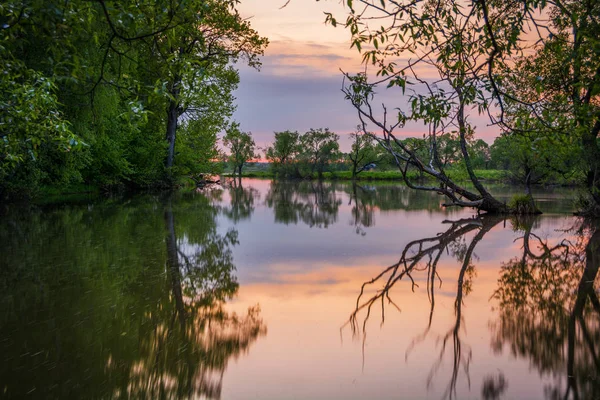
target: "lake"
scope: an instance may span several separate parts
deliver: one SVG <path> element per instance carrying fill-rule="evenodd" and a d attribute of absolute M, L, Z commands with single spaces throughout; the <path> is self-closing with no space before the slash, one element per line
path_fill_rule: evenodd
<path fill-rule="evenodd" d="M 4 206 L 0 212 L 0 393 L 2 398 L 78 398 L 345 399 L 600 399 L 600 310 L 599 295 L 600 236 L 593 225 L 572 216 L 574 191 L 570 189 L 537 190 L 538 206 L 546 213 L 538 218 L 479 217 L 472 209 L 444 209 L 442 197 L 393 184 L 360 183 L 279 182 L 255 179 L 232 180 L 200 193 L 178 193 L 106 199 L 82 198 L 68 203 L 31 206 Z M 520 189 L 493 185 L 491 191 L 506 200 Z"/>

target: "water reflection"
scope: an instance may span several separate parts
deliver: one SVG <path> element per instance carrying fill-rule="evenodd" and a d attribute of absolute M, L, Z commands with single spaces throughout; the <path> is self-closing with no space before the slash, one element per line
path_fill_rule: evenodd
<path fill-rule="evenodd" d="M 235 223 L 243 220 L 250 219 L 255 209 L 255 199 L 261 198 L 258 190 L 250 186 L 245 187 L 241 178 L 239 177 L 234 177 L 227 180 L 226 185 L 229 193 L 230 201 L 230 206 L 225 208 L 223 211 L 226 216 Z"/>
<path fill-rule="evenodd" d="M 425 283 L 430 305 L 428 323 L 422 333 L 413 338 L 406 351 L 407 360 L 415 349 L 433 335 L 433 340 L 438 349 L 427 378 L 427 387 L 431 386 L 444 362 L 451 361 L 450 377 L 442 398 L 457 398 L 457 382 L 462 378 L 470 386 L 470 366 L 473 356 L 471 348 L 465 339 L 466 329 L 463 308 L 466 298 L 472 289 L 476 275 L 476 246 L 500 222 L 509 223 L 515 231 L 521 232 L 518 242 L 523 250 L 521 255 L 504 263 L 492 301 L 497 302 L 499 309 L 498 320 L 491 323 L 492 339 L 491 347 L 497 354 L 508 348 L 512 356 L 527 358 L 540 374 L 553 377 L 554 384 L 545 388 L 545 396 L 549 399 L 583 399 L 600 398 L 600 304 L 597 293 L 600 262 L 600 224 L 579 221 L 577 229 L 564 231 L 562 240 L 549 240 L 533 232 L 539 220 L 519 220 L 505 221 L 496 217 L 480 217 L 445 222 L 449 228 L 437 235 L 411 241 L 402 250 L 399 260 L 362 285 L 353 310 L 345 326 L 349 326 L 355 336 L 362 336 L 364 362 L 366 340 L 370 316 L 378 311 L 383 325 L 389 306 L 399 311 L 410 305 L 396 303 L 390 292 L 401 281 L 407 285 L 404 289 L 415 291 L 421 283 Z M 445 253 L 451 255 L 460 265 L 456 279 L 456 291 L 454 295 L 454 319 L 445 334 L 435 336 L 431 330 L 436 301 L 436 291 L 442 287 L 440 275 L 440 260 Z M 481 397 L 487 399 L 501 399 L 510 384 L 500 370 L 496 375 L 486 376 L 482 384 Z"/>
<path fill-rule="evenodd" d="M 300 182 L 280 181 L 272 181 L 268 192 L 266 196 L 265 203 L 268 207 L 273 209 L 275 221 L 279 223 L 288 224 L 297 224 L 301 222 L 311 227 L 326 228 L 337 221 L 339 207 L 342 201 L 337 195 L 334 184 L 321 181 L 304 181 Z"/>
<path fill-rule="evenodd" d="M 231 230 L 224 234 L 217 233 L 215 220 L 217 212 L 206 196 L 196 196 L 175 199 L 148 198 L 119 208 L 98 206 L 66 208 L 47 215 L 34 209 L 28 212 L 11 212 L 0 226 L 0 238 L 6 251 L 0 253 L 1 310 L 0 323 L 0 369 L 2 398 L 20 398 L 26 395 L 43 398 L 219 398 L 227 363 L 245 353 L 266 330 L 257 306 L 240 315 L 226 311 L 224 305 L 238 290 L 231 247 L 237 245 L 237 231 Z"/>
<path fill-rule="evenodd" d="M 587 224 L 578 228 L 571 240 L 565 240 L 552 246 L 527 229 L 523 236 L 523 254 L 503 264 L 498 288 L 494 296 L 498 300 L 500 311 L 498 320 L 491 324 L 493 350 L 501 353 L 506 347 L 511 355 L 517 357 L 526 357 L 541 375 L 560 376 L 554 385 L 546 387 L 545 392 L 548 399 L 591 399 L 600 397 L 600 304 L 596 290 L 598 273 L 600 265 L 600 230 L 598 225 Z"/>
<path fill-rule="evenodd" d="M 365 187 L 354 182 L 352 182 L 348 205 L 352 206 L 351 213 L 352 218 L 350 224 L 354 226 L 357 234 L 364 236 L 366 235 L 366 229 L 374 225 L 375 224 L 376 198 L 376 191 L 370 190 Z"/>

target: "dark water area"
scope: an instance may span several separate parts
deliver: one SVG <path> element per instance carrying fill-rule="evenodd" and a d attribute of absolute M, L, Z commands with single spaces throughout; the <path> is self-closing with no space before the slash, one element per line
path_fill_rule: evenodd
<path fill-rule="evenodd" d="M 295 182 L 237 179 L 203 192 L 148 195 L 116 200 L 80 199 L 73 203 L 6 207 L 0 217 L 0 398 L 81 399 L 159 398 L 262 399 L 600 399 L 600 231 L 597 224 L 572 217 L 574 190 L 538 190 L 536 197 L 544 215 L 536 218 L 506 218 L 476 215 L 473 210 L 442 208 L 443 198 L 392 184 Z M 496 186 L 490 190 L 506 200 L 520 189 Z"/>

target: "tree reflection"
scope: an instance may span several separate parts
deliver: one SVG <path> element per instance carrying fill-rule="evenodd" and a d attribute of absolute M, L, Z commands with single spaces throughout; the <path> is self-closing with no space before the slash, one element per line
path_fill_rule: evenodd
<path fill-rule="evenodd" d="M 591 399 L 600 397 L 600 305 L 597 294 L 598 271 L 600 264 L 600 231 L 597 224 L 587 224 L 574 233 L 574 239 L 551 246 L 545 241 L 527 231 L 523 238 L 523 252 L 521 257 L 513 259 L 503 265 L 498 289 L 494 295 L 499 304 L 500 312 L 499 319 L 490 326 L 493 333 L 492 348 L 501 353 L 506 346 L 514 357 L 526 357 L 541 374 L 556 377 L 554 386 L 545 388 L 546 397 L 552 399 Z"/>
<path fill-rule="evenodd" d="M 474 273 L 474 266 L 472 262 L 475 247 L 487 232 L 501 220 L 497 218 L 491 217 L 446 221 L 450 226 L 446 231 L 435 236 L 412 241 L 405 246 L 398 261 L 386 268 L 379 274 L 362 285 L 355 307 L 348 321 L 354 335 L 363 334 L 363 354 L 367 331 L 367 324 L 374 306 L 380 307 L 382 324 L 385 320 L 385 311 L 386 303 L 392 305 L 400 311 L 400 307 L 391 298 L 390 291 L 398 282 L 405 280 L 413 292 L 418 285 L 417 280 L 421 279 L 426 282 L 430 308 L 428 324 L 423 333 L 415 338 L 407 350 L 407 357 L 413 349 L 429 335 L 435 308 L 436 279 L 440 280 L 437 268 L 442 255 L 446 252 L 451 253 L 461 264 L 457 282 L 457 290 L 454 306 L 454 323 L 445 334 L 436 339 L 440 344 L 439 354 L 430 371 L 427 381 L 428 386 L 431 384 L 442 363 L 448 349 L 451 349 L 453 359 L 451 377 L 443 397 L 452 398 L 456 395 L 456 386 L 460 370 L 469 380 L 469 367 L 472 356 L 470 348 L 464 344 L 461 336 L 463 320 L 462 309 L 464 296 L 469 294 Z M 475 233 L 468 244 L 464 237 L 471 232 Z M 368 295 L 373 285 L 379 285 L 374 294 Z"/>
<path fill-rule="evenodd" d="M 4 291 L 1 297 L 4 312 L 0 317 L 0 369 L 2 398 L 20 398 L 24 396 L 47 398 L 219 398 L 224 374 L 229 361 L 245 353 L 266 330 L 257 305 L 240 315 L 227 311 L 224 303 L 238 291 L 232 249 L 237 243 L 237 232 L 218 233 L 215 220 L 218 210 L 210 205 L 210 199 L 201 195 L 187 195 L 171 199 L 148 201 L 109 208 L 99 207 L 66 209 L 45 216 L 46 220 L 23 215 L 19 216 L 23 229 L 17 238 L 9 239 L 7 224 L 0 224 L 0 239 L 6 239 L 15 247 L 0 255 L 0 261 L 11 267 L 0 271 Z M 45 261 L 61 259 L 61 264 L 46 266 Z M 3 284 L 13 279 L 13 286 Z"/>
<path fill-rule="evenodd" d="M 551 399 L 577 399 L 600 398 L 600 304 L 597 293 L 598 271 L 600 264 L 600 231 L 595 224 L 587 224 L 565 239 L 551 241 L 534 234 L 536 220 L 511 220 L 513 229 L 523 233 L 519 240 L 522 246 L 522 253 L 502 266 L 498 287 L 493 296 L 499 305 L 499 320 L 490 325 L 494 335 L 491 348 L 500 353 L 507 346 L 513 356 L 528 358 L 541 374 L 553 376 L 557 385 L 545 389 L 546 396 Z M 428 387 L 437 374 L 449 351 L 452 357 L 450 380 L 442 397 L 455 398 L 457 382 L 461 373 L 470 383 L 469 371 L 471 350 L 462 337 L 464 321 L 462 313 L 462 305 L 471 288 L 474 271 L 474 251 L 477 245 L 501 219 L 490 217 L 445 222 L 450 226 L 445 232 L 432 237 L 415 240 L 405 246 L 399 260 L 362 285 L 355 307 L 347 322 L 354 335 L 363 335 L 363 357 L 369 317 L 379 307 L 383 324 L 387 305 L 391 305 L 399 311 L 401 306 L 392 300 L 391 289 L 403 280 L 413 292 L 421 281 L 426 282 L 430 307 L 428 323 L 423 333 L 414 338 L 407 350 L 407 356 L 430 335 L 435 306 L 436 279 L 441 284 L 438 273 L 438 263 L 446 251 L 459 261 L 461 266 L 457 276 L 457 289 L 454 301 L 454 320 L 447 332 L 435 339 L 440 346 L 427 380 Z M 486 376 L 482 388 L 482 398 L 498 400 L 507 389 L 508 382 L 502 373 L 497 376 Z"/>
<path fill-rule="evenodd" d="M 371 227 L 375 224 L 375 220 L 374 216 L 376 207 L 375 204 L 375 194 L 371 191 L 353 181 L 352 183 L 350 196 L 348 205 L 352 205 L 351 213 L 352 217 L 350 224 L 354 226 L 358 235 L 365 236 L 366 234 L 365 228 Z"/>
<path fill-rule="evenodd" d="M 311 227 L 326 228 L 337 221 L 338 212 L 341 201 L 336 194 L 335 188 L 332 184 L 319 181 L 304 181 L 300 182 L 280 181 L 273 180 L 271 184 L 269 191 L 266 196 L 265 204 L 274 210 L 275 221 L 286 224 L 298 224 L 298 222 L 302 222 Z"/>
<path fill-rule="evenodd" d="M 227 181 L 227 187 L 229 192 L 230 202 L 230 206 L 223 209 L 223 213 L 231 220 L 235 223 L 250 218 L 255 209 L 255 199 L 259 197 L 259 192 L 255 188 L 243 186 L 241 177 L 235 177 Z"/>

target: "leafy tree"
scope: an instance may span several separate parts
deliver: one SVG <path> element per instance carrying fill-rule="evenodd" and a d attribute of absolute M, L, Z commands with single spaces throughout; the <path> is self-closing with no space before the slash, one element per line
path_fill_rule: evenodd
<path fill-rule="evenodd" d="M 469 150 L 471 160 L 472 158 L 473 168 L 483 168 L 487 169 L 489 165 L 491 158 L 490 151 L 490 147 L 485 141 L 481 139 L 477 139 L 469 144 Z"/>
<path fill-rule="evenodd" d="M 0 192 L 11 191 L 20 180 L 35 185 L 82 180 L 106 187 L 123 185 L 142 186 L 153 185 L 164 177 L 165 165 L 170 176 L 179 173 L 188 174 L 206 170 L 206 165 L 192 166 L 191 146 L 196 146 L 224 128 L 234 109 L 232 92 L 240 79 L 232 63 L 243 61 L 253 67 L 259 67 L 259 57 L 267 43 L 236 11 L 237 1 L 198 0 L 121 2 L 98 0 L 86 2 L 50 0 L 8 0 L 0 5 L 0 61 L 4 73 L 0 78 L 2 116 L 12 121 L 10 132 L 1 124 L 0 135 L 3 148 L 0 157 Z M 176 145 L 178 123 L 187 130 L 181 145 Z M 205 129 L 189 129 L 192 121 L 198 121 Z M 176 152 L 183 158 L 179 164 L 174 161 Z"/>
<path fill-rule="evenodd" d="M 226 130 L 226 134 L 223 139 L 224 145 L 229 149 L 230 153 L 228 158 L 233 167 L 234 174 L 238 173 L 241 177 L 243 167 L 247 162 L 256 157 L 255 154 L 255 143 L 250 133 L 240 131 L 238 123 L 234 123 Z"/>
<path fill-rule="evenodd" d="M 182 123 L 180 129 L 180 139 L 176 147 L 178 157 L 176 164 L 179 173 L 187 175 L 198 184 L 204 181 L 206 175 L 213 175 L 222 172 L 222 165 L 219 161 L 223 156 L 222 152 L 218 147 L 218 133 L 215 128 L 205 123 L 205 118 L 197 120 L 187 120 Z"/>
<path fill-rule="evenodd" d="M 155 90 L 163 99 L 166 104 L 166 139 L 168 146 L 165 168 L 171 168 L 174 164 L 177 127 L 180 117 L 185 114 L 188 119 L 197 119 L 207 112 L 211 112 L 226 116 L 231 115 L 233 98 L 231 93 L 235 89 L 239 79 L 238 72 L 229 64 L 243 58 L 254 68 L 260 65 L 258 59 L 267 43 L 266 39 L 261 37 L 251 27 L 249 22 L 241 17 L 235 8 L 236 1 L 221 1 L 191 0 L 179 4 L 167 29 L 153 36 L 153 40 L 147 46 L 148 67 L 156 78 Z M 156 11 L 153 1 L 147 14 Z"/>
<path fill-rule="evenodd" d="M 550 18 L 543 22 L 545 35 L 532 50 L 516 59 L 514 68 L 504 67 L 501 71 L 503 78 L 498 84 L 498 91 L 501 95 L 501 113 L 498 120 L 508 135 L 528 135 L 540 133 L 557 145 L 551 151 L 564 158 L 564 148 L 570 150 L 574 146 L 580 147 L 578 152 L 573 152 L 566 158 L 570 165 L 578 163 L 585 173 L 583 180 L 587 189 L 589 201 L 583 213 L 600 214 L 600 104 L 597 97 L 600 92 L 600 54 L 597 49 L 597 34 L 600 24 L 596 17 L 600 9 L 600 5 L 595 2 L 559 1 L 549 3 L 546 11 Z"/>
<path fill-rule="evenodd" d="M 305 175 L 313 175 L 316 171 L 320 177 L 330 163 L 340 158 L 339 145 L 339 136 L 328 129 L 318 128 L 320 129 L 311 129 L 300 137 L 300 152 L 299 157 L 303 165 Z"/>
<path fill-rule="evenodd" d="M 275 132 L 275 139 L 273 145 L 269 147 L 265 150 L 265 156 L 272 165 L 273 169 L 277 175 L 281 175 L 288 176 L 297 175 L 297 159 L 300 149 L 300 134 L 296 131 L 283 131 L 281 132 Z"/>
<path fill-rule="evenodd" d="M 552 136 L 544 135 L 537 132 L 530 132 L 521 134 L 510 134 L 502 135 L 496 138 L 490 150 L 491 160 L 497 168 L 508 170 L 513 181 L 525 184 L 528 191 L 531 184 L 543 182 L 554 182 L 562 178 L 567 178 L 577 173 L 576 156 L 578 152 L 577 146 L 565 142 L 559 143 L 552 140 Z"/>
<path fill-rule="evenodd" d="M 488 113 L 493 124 L 512 130 L 519 127 L 505 119 L 509 107 L 521 105 L 548 128 L 564 132 L 575 132 L 585 150 L 588 169 L 588 188 L 600 186 L 600 149 L 596 140 L 600 131 L 599 114 L 595 105 L 600 81 L 600 53 L 595 50 L 599 22 L 595 17 L 600 6 L 594 2 L 526 0 L 506 3 L 488 0 L 473 1 L 467 4 L 456 0 L 443 1 L 390 1 L 368 0 L 359 2 L 350 0 L 348 4 L 349 13 L 344 24 L 351 34 L 351 42 L 362 54 L 366 69 L 358 75 L 345 74 L 344 94 L 356 109 L 363 124 L 374 124 L 382 134 L 377 139 L 394 157 L 399 170 L 406 171 L 410 165 L 439 181 L 439 186 L 415 185 L 404 173 L 404 180 L 410 187 L 437 192 L 446 196 L 453 205 L 477 207 L 487 212 L 511 212 L 504 204 L 493 197 L 476 177 L 468 150 L 468 138 L 476 133 L 469 121 L 470 113 Z M 447 178 L 439 159 L 437 137 L 450 132 L 457 132 L 462 160 L 474 188 L 470 191 Z M 428 125 L 427 137 L 431 145 L 434 161 L 431 165 L 405 146 L 395 132 L 406 125 L 408 121 L 416 121 Z M 404 97 L 397 112 L 390 113 L 385 105 L 379 110 L 372 105 L 378 89 L 384 86 Z M 520 83 L 508 88 L 511 75 L 527 77 L 527 84 Z M 326 20 L 335 27 L 339 21 L 329 13 Z M 521 68 L 522 59 L 531 61 L 532 68 Z M 600 195 L 595 196 L 596 203 L 600 204 Z"/>
<path fill-rule="evenodd" d="M 359 126 L 356 131 L 350 134 L 352 141 L 351 151 L 348 153 L 348 157 L 352 166 L 352 177 L 353 179 L 369 165 L 374 163 L 378 163 L 382 157 L 381 149 L 373 138 L 372 134 L 362 133 Z"/>

